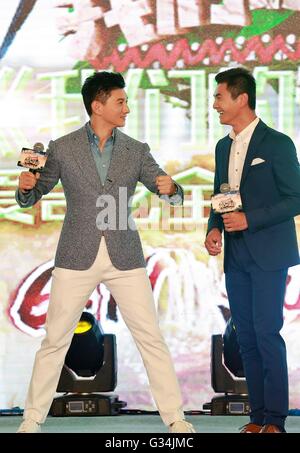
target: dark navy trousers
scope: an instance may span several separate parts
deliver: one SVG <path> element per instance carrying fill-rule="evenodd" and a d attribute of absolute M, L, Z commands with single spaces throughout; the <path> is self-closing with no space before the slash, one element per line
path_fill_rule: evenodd
<path fill-rule="evenodd" d="M 264 271 L 256 265 L 250 254 L 242 235 L 238 236 L 231 235 L 226 243 L 226 286 L 232 318 L 235 325 L 246 377 L 249 395 L 249 401 L 251 409 L 250 418 L 251 422 L 259 425 L 268 424 L 275 424 L 283 428 L 288 411 L 288 376 L 285 343 L 280 333 L 283 323 L 283 307 L 286 285 L 287 269 L 275 271 Z"/>

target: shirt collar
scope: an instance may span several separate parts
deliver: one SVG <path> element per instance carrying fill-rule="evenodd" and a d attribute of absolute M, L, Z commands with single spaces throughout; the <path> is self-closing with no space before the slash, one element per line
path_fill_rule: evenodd
<path fill-rule="evenodd" d="M 95 133 L 91 125 L 90 121 L 89 120 L 86 124 L 87 134 L 88 132 L 89 139 L 95 141 L 98 145 L 99 141 L 99 138 Z M 113 144 L 115 140 L 115 127 L 112 131 L 112 135 L 108 138 L 108 140 L 112 139 Z"/>
<path fill-rule="evenodd" d="M 235 141 L 238 140 L 244 140 L 251 137 L 256 127 L 260 120 L 257 116 L 248 126 L 239 133 L 237 134 L 236 135 L 233 129 L 232 129 L 229 135 L 229 137 Z"/>

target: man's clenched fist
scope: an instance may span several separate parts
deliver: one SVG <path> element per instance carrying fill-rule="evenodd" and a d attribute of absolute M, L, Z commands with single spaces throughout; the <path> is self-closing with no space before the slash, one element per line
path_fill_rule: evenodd
<path fill-rule="evenodd" d="M 221 253 L 222 249 L 222 235 L 219 229 L 215 228 L 213 228 L 207 235 L 205 242 L 205 246 L 210 256 L 215 256 Z"/>
<path fill-rule="evenodd" d="M 157 189 L 160 195 L 172 195 L 176 192 L 176 187 L 171 177 L 167 175 L 162 175 L 164 176 L 157 176 L 156 179 L 156 183 Z"/>
<path fill-rule="evenodd" d="M 40 172 L 35 174 L 31 172 L 27 171 L 25 172 L 21 172 L 20 176 L 19 177 L 19 190 L 22 192 L 26 192 L 27 190 L 31 190 L 36 184 L 40 176 Z"/>

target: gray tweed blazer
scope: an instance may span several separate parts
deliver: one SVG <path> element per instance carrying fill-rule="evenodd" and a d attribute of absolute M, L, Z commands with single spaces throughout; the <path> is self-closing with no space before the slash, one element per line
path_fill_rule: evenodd
<path fill-rule="evenodd" d="M 117 130 L 111 161 L 105 184 L 101 183 L 90 148 L 86 128 L 82 127 L 78 130 L 49 143 L 48 157 L 44 170 L 32 191 L 34 196 L 30 203 L 21 206 L 26 207 L 33 205 L 45 194 L 51 191 L 60 179 L 63 186 L 67 205 L 67 209 L 58 245 L 55 260 L 55 266 L 76 270 L 85 270 L 92 266 L 98 251 L 102 234 L 105 237 L 109 255 L 114 266 L 122 271 L 146 266 L 138 232 L 124 224 L 124 211 L 128 218 L 131 211 L 127 201 L 133 196 L 138 181 L 142 182 L 150 191 L 156 192 L 155 177 L 166 174 L 159 166 L 150 153 L 149 146 L 136 140 Z M 116 200 L 116 229 L 99 226 L 99 213 L 108 206 L 101 199 L 110 194 Z M 120 187 L 123 192 L 119 200 Z M 119 223 L 120 215 L 123 216 Z M 126 194 L 124 198 L 124 189 Z"/>

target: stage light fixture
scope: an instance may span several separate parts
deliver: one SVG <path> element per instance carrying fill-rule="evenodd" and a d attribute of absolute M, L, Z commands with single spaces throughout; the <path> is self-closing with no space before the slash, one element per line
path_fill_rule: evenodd
<path fill-rule="evenodd" d="M 223 337 L 223 347 L 224 361 L 225 365 L 231 372 L 235 377 L 244 377 L 244 373 L 242 359 L 240 354 L 240 350 L 239 345 L 237 339 L 235 327 L 231 317 L 227 323 L 225 331 Z"/>
<path fill-rule="evenodd" d="M 112 394 L 103 394 L 97 392 L 112 392 L 115 388 L 117 384 L 117 358 L 116 339 L 114 334 L 104 334 L 100 324 L 90 312 L 83 312 L 80 320 L 75 330 L 73 338 L 65 359 L 65 363 L 62 370 L 57 388 L 57 392 L 62 392 L 66 393 L 65 395 L 55 398 L 51 406 L 49 414 L 53 416 L 118 415 L 121 408 L 126 406 L 126 402 L 118 401 L 118 395 Z"/>
<path fill-rule="evenodd" d="M 211 381 L 212 387 L 216 393 L 224 393 L 224 395 L 217 396 L 212 398 L 211 402 L 203 404 L 203 409 L 208 411 L 213 415 L 241 415 L 248 414 L 250 410 L 248 399 L 248 391 L 238 344 L 234 325 L 231 317 L 227 323 L 224 335 L 212 335 L 211 356 Z"/>
<path fill-rule="evenodd" d="M 94 376 L 99 371 L 103 364 L 104 350 L 104 334 L 100 324 L 96 320 L 93 315 L 84 311 L 74 333 L 73 339 L 65 359 L 65 364 L 79 376 L 84 377 Z"/>

